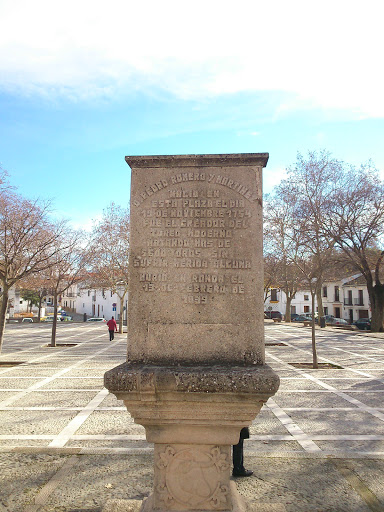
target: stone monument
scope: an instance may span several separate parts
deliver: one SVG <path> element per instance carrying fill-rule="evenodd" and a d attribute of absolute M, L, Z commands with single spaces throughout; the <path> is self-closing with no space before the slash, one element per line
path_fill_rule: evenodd
<path fill-rule="evenodd" d="M 230 511 L 244 508 L 231 477 L 231 445 L 238 443 L 240 428 L 250 425 L 262 406 L 278 389 L 279 378 L 265 363 L 263 315 L 262 198 L 262 168 L 267 164 L 268 154 L 245 154 L 152 156 L 133 156 L 125 158 L 132 170 L 131 193 L 131 235 L 127 362 L 105 373 L 105 386 L 125 403 L 135 422 L 145 427 L 147 440 L 154 443 L 154 479 L 153 494 L 142 504 L 143 511 Z"/>

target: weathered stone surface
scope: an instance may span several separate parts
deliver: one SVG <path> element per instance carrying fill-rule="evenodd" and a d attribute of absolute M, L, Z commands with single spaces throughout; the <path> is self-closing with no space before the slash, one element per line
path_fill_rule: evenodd
<path fill-rule="evenodd" d="M 143 502 L 141 500 L 125 499 L 111 499 L 106 502 L 101 512 L 139 512 Z"/>
<path fill-rule="evenodd" d="M 137 393 L 149 393 L 168 392 L 184 393 L 183 400 L 193 399 L 191 395 L 199 393 L 223 394 L 227 393 L 236 394 L 254 394 L 265 395 L 266 399 L 277 391 L 279 384 L 279 377 L 266 365 L 240 366 L 222 366 L 218 365 L 212 366 L 205 365 L 184 367 L 180 366 L 144 366 L 137 364 L 125 363 L 105 373 L 104 381 L 106 387 L 120 398 L 124 400 L 124 392 Z M 206 396 L 211 400 L 212 396 Z"/>
<path fill-rule="evenodd" d="M 262 167 L 266 165 L 268 154 L 247 154 L 243 155 L 195 155 L 140 157 L 125 157 L 132 170 L 131 201 L 130 305 L 128 316 L 128 361 L 147 364 L 214 364 L 223 363 L 252 365 L 264 363 L 263 313 L 262 224 Z"/>

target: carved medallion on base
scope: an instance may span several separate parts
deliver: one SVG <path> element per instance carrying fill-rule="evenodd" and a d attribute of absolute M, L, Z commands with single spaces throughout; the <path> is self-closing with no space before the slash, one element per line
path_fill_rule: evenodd
<path fill-rule="evenodd" d="M 155 448 L 155 460 L 154 509 L 181 510 L 231 510 L 231 505 L 229 487 L 230 465 L 230 446 L 200 445 L 167 445 L 157 444 Z"/>

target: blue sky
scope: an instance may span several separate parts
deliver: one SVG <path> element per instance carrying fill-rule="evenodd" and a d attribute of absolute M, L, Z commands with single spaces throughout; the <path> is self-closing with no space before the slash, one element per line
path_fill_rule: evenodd
<path fill-rule="evenodd" d="M 55 0 L 0 0 L 0 162 L 22 194 L 32 197 L 52 198 L 57 215 L 71 218 L 74 225 L 88 228 L 91 223 L 112 200 L 126 206 L 129 198 L 129 168 L 124 160 L 125 155 L 270 152 L 270 159 L 264 174 L 264 190 L 268 191 L 284 177 L 284 169 L 295 161 L 297 152 L 326 148 L 336 157 L 357 165 L 371 158 L 384 176 L 384 81 L 382 67 L 382 25 L 384 10 L 381 1 L 339 2 L 278 1 L 273 2 L 209 0 L 190 3 L 172 0 L 139 2 L 116 0 L 106 3 L 98 0 L 68 1 L 64 4 Z"/>

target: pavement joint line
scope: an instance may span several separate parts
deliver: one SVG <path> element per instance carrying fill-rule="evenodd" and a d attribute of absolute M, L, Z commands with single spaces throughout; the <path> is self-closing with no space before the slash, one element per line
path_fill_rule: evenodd
<path fill-rule="evenodd" d="M 127 440 L 146 441 L 146 437 L 144 434 L 140 435 L 128 434 L 96 434 L 92 435 L 88 434 L 83 434 L 81 435 L 72 435 L 70 440 L 88 440 L 92 439 L 99 440 Z M 151 444 L 153 443 L 148 443 Z"/>
<path fill-rule="evenodd" d="M 40 393 L 47 392 L 92 392 L 96 393 L 96 392 L 100 391 L 100 388 L 47 388 L 43 389 L 33 389 L 27 393 L 23 393 L 22 397 L 23 396 L 24 396 L 30 392 L 36 392 Z M 0 391 L 5 392 L 7 391 L 12 392 L 19 392 L 28 390 L 31 388 L 22 389 L 4 388 L 0 388 Z M 0 409 L 3 407 L 9 407 L 7 406 L 3 406 L 1 401 L 0 404 Z"/>
<path fill-rule="evenodd" d="M 330 347 L 333 351 L 334 350 L 346 353 L 350 355 L 358 356 L 359 357 L 368 361 L 378 362 L 379 363 L 383 363 L 384 361 L 374 359 L 374 357 L 368 356 L 365 354 L 361 354 L 354 352 L 330 345 L 329 349 Z"/>
<path fill-rule="evenodd" d="M 313 376 L 295 367 L 294 370 L 307 378 L 307 379 L 312 381 L 334 393 L 336 395 L 355 405 L 358 408 L 384 422 L 384 413 L 379 412 L 377 409 L 370 407 L 366 405 L 362 402 L 350 396 L 347 392 L 341 391 Z M 276 360 L 280 360 L 276 356 L 268 355 Z M 360 390 L 359 392 L 364 393 L 364 390 Z"/>
<path fill-rule="evenodd" d="M 116 341 L 113 345 L 108 345 L 108 346 L 85 358 L 70 366 L 63 369 L 57 373 L 50 377 L 44 379 L 21 392 L 0 402 L 0 407 L 4 407 L 8 406 L 19 399 L 34 391 L 52 381 L 58 376 L 68 372 L 73 369 L 78 367 L 85 361 L 92 359 L 96 357 L 107 350 L 112 346 L 120 342 Z M 55 354 L 52 354 L 47 357 L 51 357 Z M 101 335 L 96 338 L 102 337 L 104 335 Z M 30 362 L 35 362 L 35 360 Z"/>
<path fill-rule="evenodd" d="M 4 352 L 0 355 L 0 359 L 3 356 L 9 357 L 13 354 L 18 354 L 35 350 L 36 346 L 33 346 L 29 348 L 24 350 L 20 350 L 12 352 Z M 57 335 L 56 342 L 66 341 L 64 339 L 71 338 L 79 335 L 77 334 L 76 334 L 72 336 L 65 336 L 61 337 L 61 335 Z M 49 341 L 51 338 L 50 334 L 43 338 Z M 93 340 L 93 338 L 90 340 L 82 342 L 82 344 L 88 343 Z M 92 329 L 88 329 L 84 334 L 92 332 Z M 48 354 L 47 357 L 50 357 L 54 354 Z M 20 338 L 24 337 L 21 334 Z M 68 350 L 68 347 L 65 349 L 64 350 Z"/>
<path fill-rule="evenodd" d="M 55 474 L 40 490 L 34 500 L 33 504 L 27 506 L 24 510 L 24 512 L 37 512 L 42 506 L 46 505 L 47 501 L 50 496 L 54 491 L 70 473 L 75 465 L 78 463 L 79 459 L 78 455 L 73 455 L 68 459 L 67 459 L 59 470 Z"/>
<path fill-rule="evenodd" d="M 309 412 L 313 411 L 316 412 L 331 412 L 336 411 L 340 412 L 342 411 L 344 412 L 355 411 L 358 409 L 355 407 L 347 407 L 343 408 L 339 407 L 331 408 L 332 407 L 327 408 L 325 407 L 321 408 L 321 407 L 316 408 L 306 407 L 282 407 L 283 410 L 287 412 L 296 412 L 300 411 Z"/>
<path fill-rule="evenodd" d="M 307 451 L 312 453 L 322 451 L 320 447 L 318 447 L 302 429 L 295 423 L 293 421 L 276 403 L 271 397 L 268 401 L 267 406 L 280 421 L 283 425 L 290 433 L 297 442 Z"/>
<path fill-rule="evenodd" d="M 356 373 L 363 376 L 373 378 L 371 379 L 377 380 L 384 383 L 384 381 L 380 381 L 380 379 L 376 379 L 375 377 L 368 373 L 365 373 L 360 370 L 356 370 L 352 368 L 348 367 L 349 368 L 344 368 L 351 372 Z M 311 355 L 311 349 L 305 349 L 298 347 L 295 346 L 286 341 L 285 342 L 289 347 L 298 351 L 303 352 L 306 354 L 310 353 Z M 319 355 L 319 359 L 328 362 L 332 364 L 340 365 L 341 364 L 337 362 L 332 359 L 327 358 Z M 269 355 L 271 353 L 269 349 L 268 351 Z M 330 348 L 335 348 L 331 346 L 330 346 Z M 370 370 L 372 369 L 367 369 Z"/>
<path fill-rule="evenodd" d="M 330 459 L 336 468 L 356 493 L 360 496 L 367 505 L 372 512 L 384 512 L 384 505 L 379 501 L 377 497 L 360 477 L 356 473 L 350 466 L 347 461 L 342 461 L 338 459 Z"/>
<path fill-rule="evenodd" d="M 139 454 L 152 454 L 154 450 L 153 447 L 136 448 L 122 447 L 116 448 L 94 447 L 77 447 L 49 448 L 45 446 L 0 447 L 0 453 L 21 453 L 26 454 L 31 453 L 68 455 L 79 454 L 84 455 L 101 454 L 105 455 L 112 454 L 141 455 Z M 299 450 L 274 452 L 260 450 L 259 446 L 252 449 L 244 448 L 245 455 L 265 458 L 292 459 L 319 459 L 338 458 L 364 460 L 373 458 L 378 459 L 384 459 L 384 452 L 373 452 L 340 451 L 334 452 L 326 451 L 314 453 Z"/>
<path fill-rule="evenodd" d="M 64 447 L 71 437 L 86 420 L 110 392 L 107 389 L 103 388 L 83 409 L 81 412 L 79 412 L 56 437 L 50 444 L 49 446 L 56 447 Z"/>
<path fill-rule="evenodd" d="M 56 436 L 54 435 L 30 434 L 23 434 L 13 435 L 1 434 L 0 436 L 0 440 L 50 440 L 52 439 Z"/>
<path fill-rule="evenodd" d="M 328 389 L 298 389 L 294 388 L 292 389 L 284 389 L 280 390 L 279 388 L 279 393 L 332 393 L 335 391 Z M 376 393 L 384 393 L 384 389 L 373 390 L 369 389 L 365 389 L 353 390 L 350 389 L 346 390 L 342 390 L 349 393 L 361 393 L 365 394 Z M 304 378 L 303 378 L 302 380 L 308 380 Z"/>
<path fill-rule="evenodd" d="M 19 380 L 26 379 L 30 379 L 28 380 L 34 379 L 49 378 L 50 376 L 45 377 L 43 376 L 12 376 L 4 377 L 0 376 L 0 383 L 2 379 L 7 380 L 11 380 L 15 379 Z M 55 378 L 58 380 L 63 379 L 68 379 L 72 380 L 81 379 L 85 380 L 86 379 L 97 379 L 99 380 L 103 378 L 102 376 L 60 376 Z"/>
<path fill-rule="evenodd" d="M 35 406 L 37 407 L 7 407 L 1 408 L 0 406 L 0 411 L 57 411 L 55 410 L 62 411 L 80 411 L 84 408 L 80 407 L 39 407 Z"/>

